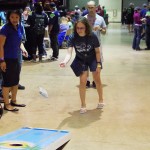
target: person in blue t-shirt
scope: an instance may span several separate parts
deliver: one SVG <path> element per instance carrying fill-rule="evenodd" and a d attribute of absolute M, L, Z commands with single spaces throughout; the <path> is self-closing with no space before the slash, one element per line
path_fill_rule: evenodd
<path fill-rule="evenodd" d="M 143 7 L 140 12 L 141 17 L 142 19 L 146 17 L 145 16 L 148 10 L 147 3 L 146 5 L 144 2 Z M 146 24 L 144 23 L 142 23 L 142 27 L 143 29 L 142 30 L 141 39 L 145 40 Z"/>
<path fill-rule="evenodd" d="M 82 7 L 82 12 L 81 16 L 84 16 L 88 14 L 89 13 L 88 9 L 87 9 L 84 7 Z"/>
<path fill-rule="evenodd" d="M 20 72 L 21 66 L 20 68 L 20 63 L 18 60 L 18 52 L 22 50 L 25 55 L 27 55 L 26 51 L 21 43 L 22 38 L 23 34 L 23 28 L 20 22 L 21 20 L 21 12 L 18 10 L 7 11 L 7 22 L 2 28 L 0 32 L 0 67 L 2 71 L 3 82 L 2 83 L 2 89 L 4 101 L 4 109 L 8 111 L 18 111 L 19 109 L 13 107 L 13 106 L 20 107 L 25 107 L 25 105 L 23 104 L 18 104 L 16 101 L 17 92 L 18 88 L 19 78 Z M 10 103 L 9 100 L 9 94 L 10 90 L 12 94 L 12 99 Z"/>
<path fill-rule="evenodd" d="M 142 18 L 145 18 L 146 12 L 148 11 L 147 6 L 147 4 L 143 4 L 143 8 L 141 10 L 140 14 Z"/>
<path fill-rule="evenodd" d="M 145 34 L 146 38 L 145 41 L 147 48 L 146 46 L 145 50 L 150 50 L 150 8 L 147 12 L 143 21 L 145 22 L 146 28 Z"/>

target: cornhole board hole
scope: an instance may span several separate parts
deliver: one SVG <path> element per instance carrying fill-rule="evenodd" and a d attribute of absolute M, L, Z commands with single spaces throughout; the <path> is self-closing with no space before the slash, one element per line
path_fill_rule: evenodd
<path fill-rule="evenodd" d="M 67 131 L 59 130 L 55 130 L 40 128 L 34 128 L 24 127 L 9 133 L 2 136 L 0 136 L 0 150 L 56 150 L 71 139 L 71 136 L 69 132 Z"/>

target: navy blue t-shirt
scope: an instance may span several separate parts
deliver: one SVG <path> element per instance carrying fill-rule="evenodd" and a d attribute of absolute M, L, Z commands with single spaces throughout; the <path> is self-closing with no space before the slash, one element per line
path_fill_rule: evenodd
<path fill-rule="evenodd" d="M 147 10 L 147 8 L 146 10 L 145 8 L 141 10 L 140 14 L 142 18 L 144 18 L 146 14 Z"/>
<path fill-rule="evenodd" d="M 80 37 L 82 36 L 72 34 L 69 38 L 68 41 L 68 47 L 73 47 L 75 48 L 76 56 L 83 60 L 84 59 L 84 55 L 87 54 L 88 57 L 91 57 L 95 59 L 96 57 L 95 48 L 101 47 L 100 46 L 100 45 L 99 41 L 97 37 L 93 32 L 90 36 L 86 36 Z"/>
<path fill-rule="evenodd" d="M 84 16 L 88 14 L 89 12 L 87 9 L 83 11 L 82 16 Z"/>
<path fill-rule="evenodd" d="M 18 51 L 20 51 L 20 47 L 22 38 L 24 33 L 23 34 L 24 30 L 23 32 L 23 27 L 22 25 L 18 25 L 18 27 L 16 31 L 15 29 L 11 24 L 7 24 L 5 25 L 4 25 L 0 31 L 0 35 L 4 35 L 6 38 L 6 40 L 4 46 L 4 58 L 11 58 L 15 59 L 18 58 Z"/>
<path fill-rule="evenodd" d="M 51 31 L 51 34 L 58 34 L 59 32 L 59 21 L 60 15 L 58 11 L 53 11 L 55 12 L 52 12 L 48 15 L 49 19 L 49 25 L 53 25 L 53 27 Z"/>

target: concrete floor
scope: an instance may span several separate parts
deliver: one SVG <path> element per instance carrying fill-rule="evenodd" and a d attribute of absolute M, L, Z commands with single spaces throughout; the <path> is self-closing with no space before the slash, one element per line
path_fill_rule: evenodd
<path fill-rule="evenodd" d="M 24 62 L 22 70 L 20 83 L 27 88 L 23 91 L 18 91 L 18 102 L 24 103 L 28 106 L 20 109 L 18 113 L 14 113 L 5 111 L 0 123 L 0 136 L 24 126 L 54 129 L 68 130 L 72 133 L 72 138 L 69 143 L 67 143 L 63 150 L 150 150 L 150 66 L 150 51 L 133 51 L 131 47 L 133 33 L 129 33 L 126 29 L 121 28 L 120 24 L 110 24 L 106 35 L 102 37 L 104 60 L 102 74 L 101 73 L 104 93 L 104 98 L 106 105 L 103 110 L 98 110 L 96 109 L 98 98 L 96 90 L 92 88 L 88 89 L 86 99 L 88 112 L 83 115 L 79 114 L 80 102 L 78 91 L 79 79 L 75 77 L 68 64 L 68 65 L 65 69 L 59 68 L 59 62 L 65 57 L 66 49 L 60 50 L 60 56 L 59 61 L 53 62 L 38 63 Z M 39 93 L 39 87 L 42 87 L 48 91 L 49 98 L 42 97 Z M 144 41 L 142 41 L 141 46 L 143 49 L 145 46 Z M 47 53 L 51 53 L 50 49 Z"/>

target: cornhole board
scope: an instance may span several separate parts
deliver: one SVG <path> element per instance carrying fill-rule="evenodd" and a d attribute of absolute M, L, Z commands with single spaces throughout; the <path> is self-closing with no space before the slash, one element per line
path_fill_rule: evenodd
<path fill-rule="evenodd" d="M 0 136 L 0 150 L 56 150 L 71 139 L 71 136 L 69 132 L 67 131 L 59 130 L 55 130 L 40 128 L 36 128 L 24 127 L 9 133 L 2 136 Z"/>

